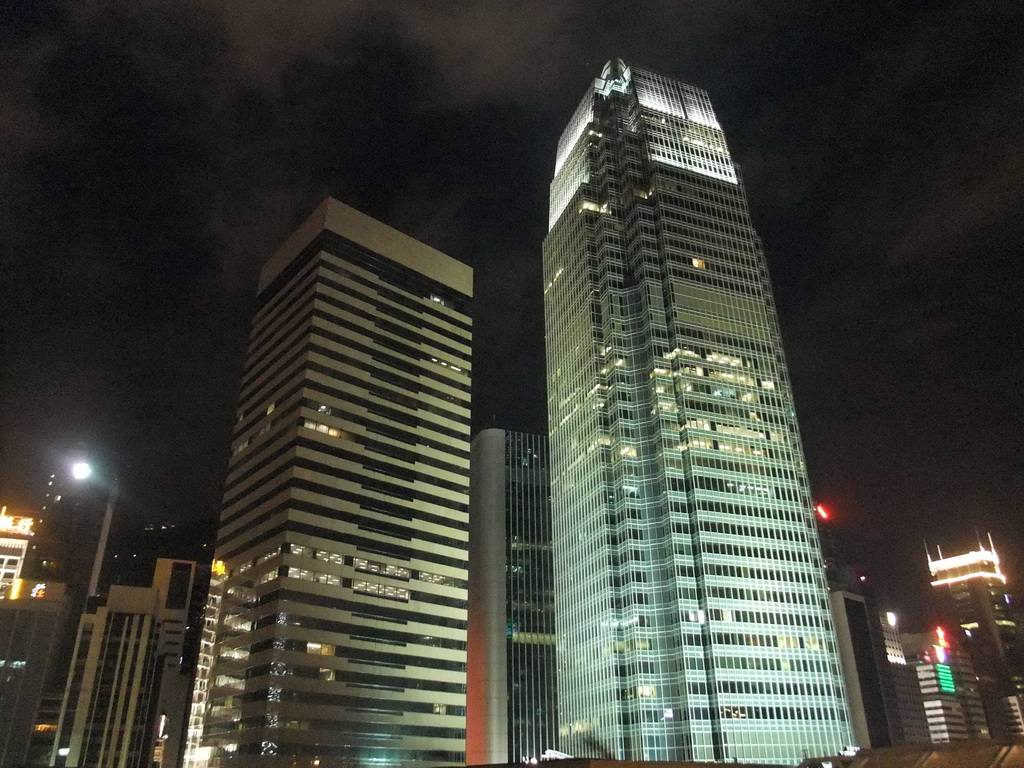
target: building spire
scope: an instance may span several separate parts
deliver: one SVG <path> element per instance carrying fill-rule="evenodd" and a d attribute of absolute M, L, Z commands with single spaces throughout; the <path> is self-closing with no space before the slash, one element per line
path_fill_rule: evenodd
<path fill-rule="evenodd" d="M 601 74 L 601 78 L 605 80 L 628 80 L 630 77 L 630 69 L 621 58 L 616 58 L 608 61 L 605 65 Z"/>

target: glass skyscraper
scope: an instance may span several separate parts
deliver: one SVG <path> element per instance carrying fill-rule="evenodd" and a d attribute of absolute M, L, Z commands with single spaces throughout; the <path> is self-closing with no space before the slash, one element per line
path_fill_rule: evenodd
<path fill-rule="evenodd" d="M 540 759 L 557 744 L 555 647 L 550 502 L 546 437 L 488 428 L 474 437 L 471 454 L 467 759 L 468 764 L 526 763 Z"/>
<path fill-rule="evenodd" d="M 217 541 L 221 598 L 202 739 L 212 765 L 269 768 L 463 764 L 465 739 L 466 591 L 472 269 L 330 198 L 293 234 L 263 268 L 242 387 Z"/>
<path fill-rule="evenodd" d="M 611 61 L 588 90 L 559 141 L 550 198 L 550 230 L 544 242 L 545 297 L 561 749 L 570 754 L 644 760 L 730 760 L 792 765 L 806 755 L 831 754 L 853 744 L 812 507 L 773 299 L 761 245 L 751 223 L 743 186 L 706 93 L 697 87 Z"/>

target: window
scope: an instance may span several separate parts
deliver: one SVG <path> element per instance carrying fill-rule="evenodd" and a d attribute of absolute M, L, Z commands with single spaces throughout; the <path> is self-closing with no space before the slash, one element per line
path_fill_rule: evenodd
<path fill-rule="evenodd" d="M 381 598 L 408 602 L 410 598 L 410 594 L 409 590 L 400 587 L 365 581 L 353 580 L 352 587 L 352 591 L 376 596 Z"/>
<path fill-rule="evenodd" d="M 358 571 L 367 572 L 407 580 L 411 577 L 411 571 L 406 568 L 378 561 L 369 560 L 361 558 L 353 558 L 353 568 Z"/>

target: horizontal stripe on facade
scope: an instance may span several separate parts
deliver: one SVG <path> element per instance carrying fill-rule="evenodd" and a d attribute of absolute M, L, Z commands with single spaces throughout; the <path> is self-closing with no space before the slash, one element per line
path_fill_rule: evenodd
<path fill-rule="evenodd" d="M 282 691 L 281 705 L 279 715 L 281 719 L 291 721 L 296 720 L 301 723 L 300 730 L 309 733 L 323 732 L 351 734 L 356 736 L 364 734 L 375 735 L 383 732 L 396 735 L 451 739 L 464 739 L 465 729 L 438 726 L 418 725 L 390 722 L 363 721 L 354 719 L 344 719 L 347 712 L 359 712 L 371 715 L 387 715 L 392 714 L 383 707 L 372 709 L 366 706 L 370 703 L 366 698 L 353 705 L 342 705 L 346 711 L 335 713 L 338 719 L 311 719 L 304 717 L 288 704 L 303 704 L 316 703 L 320 708 L 331 706 L 320 702 L 307 702 L 299 691 L 292 694 L 301 694 L 293 698 L 285 698 Z M 243 730 L 265 726 L 267 722 L 264 715 L 241 719 L 237 725 Z"/>
<path fill-rule="evenodd" d="M 369 642 L 380 642 L 405 646 L 409 645 L 460 651 L 467 649 L 465 640 L 408 632 L 392 629 L 305 616 L 300 614 L 289 614 L 286 626 L 327 632 L 339 635 L 343 634 L 351 636 L 351 639 Z"/>
<path fill-rule="evenodd" d="M 217 558 L 230 561 L 245 552 L 282 534 L 293 533 L 306 535 L 335 542 L 339 544 L 356 547 L 366 552 L 375 553 L 408 561 L 415 559 L 465 570 L 467 566 L 466 560 L 440 555 L 433 552 L 371 538 L 340 532 L 334 530 L 292 520 L 286 520 L 227 552 L 219 553 Z"/>
<path fill-rule="evenodd" d="M 429 624 L 461 630 L 466 630 L 466 620 L 444 616 L 388 605 L 379 605 L 371 601 L 379 598 L 367 595 L 366 602 L 291 589 L 282 588 L 268 593 L 259 598 L 258 605 L 280 606 L 288 602 L 350 612 L 355 611 L 377 615 L 408 622 Z M 466 611 L 466 600 L 420 592 L 416 594 L 424 598 L 443 598 L 444 603 L 436 603 L 462 611 Z M 277 620 L 271 613 L 270 618 Z"/>
<path fill-rule="evenodd" d="M 466 478 L 466 483 L 458 483 L 446 480 L 403 466 L 382 461 L 374 456 L 347 450 L 313 438 L 317 434 L 300 425 L 304 418 L 294 425 L 299 434 L 231 479 L 225 486 L 224 504 L 228 504 L 236 497 L 249 490 L 244 482 L 293 450 L 305 449 L 320 457 L 336 459 L 350 463 L 369 471 L 386 474 L 411 483 L 421 483 L 461 494 L 468 494 L 468 469 L 435 460 L 421 462 Z M 357 472 L 347 472 L 308 456 L 297 456 L 295 460 L 315 463 L 314 469 L 321 467 L 334 477 L 363 483 L 367 477 Z M 370 439 L 353 435 L 353 439 L 345 442 L 354 442 L 383 455 L 382 449 L 391 447 Z M 428 494 L 417 496 L 418 491 L 407 489 L 410 497 L 458 509 L 450 500 L 439 501 L 442 497 L 434 497 Z M 409 461 L 389 454 L 383 454 L 403 461 Z M 417 460 L 416 453 L 404 452 Z M 403 486 L 394 486 L 395 491 L 403 490 Z M 340 438 L 323 438 L 327 440 L 340 440 Z M 307 432 L 311 437 L 306 437 L 302 432 Z M 402 451 L 395 447 L 394 452 Z"/>
<path fill-rule="evenodd" d="M 283 476 L 290 470 L 305 470 L 330 477 L 337 480 L 348 481 L 364 489 L 407 501 L 411 503 L 417 501 L 466 514 L 467 504 L 401 486 L 371 477 L 364 473 L 345 470 L 336 465 L 319 462 L 314 459 L 303 456 L 297 457 L 293 456 L 287 459 L 265 476 L 241 489 L 240 499 L 244 494 L 257 491 L 272 483 L 278 484 L 289 479 Z M 361 465 L 369 471 L 374 470 L 397 477 L 398 472 L 378 469 L 378 462 L 365 462 Z M 329 497 L 342 490 L 332 486 L 317 484 L 323 494 Z M 467 493 L 462 488 L 454 491 L 460 495 Z M 291 450 L 292 446 L 286 446 L 285 454 Z M 435 481 L 433 485 L 440 485 L 440 481 Z M 299 481 L 307 478 L 294 478 Z M 316 484 L 314 480 L 307 481 Z"/>
<path fill-rule="evenodd" d="M 394 290 L 381 283 L 377 282 L 344 267 L 353 266 L 335 254 L 327 253 L 325 257 L 320 260 L 319 266 L 326 270 L 350 279 L 373 290 L 380 296 L 415 312 L 433 317 L 470 335 L 472 330 L 470 322 L 466 322 L 442 312 L 431 306 L 422 304 L 420 300 Z M 468 313 L 461 313 L 466 317 L 467 321 L 471 320 Z"/>
<path fill-rule="evenodd" d="M 379 277 L 393 286 L 416 297 L 409 300 L 414 303 L 418 300 L 429 301 L 430 294 L 436 294 L 447 300 L 458 313 L 468 317 L 471 298 L 450 286 L 439 282 L 361 246 L 334 232 L 325 229 L 311 241 L 257 296 L 258 312 L 297 274 L 312 260 L 318 260 L 321 250 L 343 262 L 349 262 Z M 420 310 L 447 320 L 445 314 L 427 306 L 421 308 L 417 306 Z"/>
<path fill-rule="evenodd" d="M 296 490 L 303 490 L 333 499 L 359 505 L 360 508 L 408 521 L 418 521 L 442 526 L 462 531 L 468 531 L 468 522 L 430 513 L 415 507 L 397 504 L 351 491 L 337 489 L 300 478 L 294 478 L 286 487 Z M 330 516 L 322 511 L 332 509 L 304 499 L 290 498 L 280 503 L 272 509 L 265 512 L 256 520 L 248 523 L 253 526 L 290 507 L 297 510 L 319 515 Z M 258 503 L 234 513 L 220 522 L 222 529 L 258 507 Z M 237 534 L 233 533 L 221 536 L 226 541 Z"/>
<path fill-rule="evenodd" d="M 355 423 L 364 424 L 387 436 L 392 436 L 390 430 L 400 439 L 411 444 L 420 444 L 467 459 L 468 453 L 457 446 L 468 446 L 468 435 L 447 428 L 434 422 L 423 419 L 413 414 L 397 411 L 385 405 L 360 398 L 312 379 L 299 379 L 287 390 L 279 395 L 276 402 L 284 404 L 297 393 L 305 389 L 311 394 L 343 400 L 345 404 L 362 407 L 371 413 L 385 419 L 386 423 L 377 422 L 342 411 L 344 415 Z M 282 409 L 281 416 L 290 413 L 300 405 L 307 405 L 315 410 L 326 403 L 304 397 L 287 410 Z M 233 440 L 237 442 L 247 431 L 255 427 L 260 419 L 254 419 L 249 424 L 236 428 Z M 420 433 L 429 430 L 455 441 L 455 445 L 421 436 Z M 235 455 L 232 461 L 240 463 L 251 457 L 251 451 L 249 456 Z M 399 424 L 415 428 L 417 432 L 405 431 Z M 328 405 L 332 412 L 342 406 Z M 234 471 L 238 468 L 234 463 L 230 471 Z M 250 434 L 250 440 L 259 436 Z"/>
<path fill-rule="evenodd" d="M 314 318 L 324 321 L 326 325 L 344 327 L 344 322 L 338 316 L 319 308 L 310 308 L 277 338 L 267 344 L 268 349 L 247 362 L 246 370 L 243 376 L 241 388 L 242 395 L 240 399 L 244 402 L 254 383 L 260 379 L 272 366 L 297 345 L 297 337 L 324 327 L 309 322 Z M 370 354 L 369 349 L 360 343 L 358 339 L 370 337 L 369 330 L 357 325 L 352 328 L 359 329 L 358 333 L 346 335 L 334 334 L 331 339 L 347 345 L 366 354 Z M 405 360 L 435 362 L 430 354 L 417 350 L 416 355 L 405 355 Z M 421 369 L 413 362 L 407 362 L 396 366 L 413 375 L 421 375 Z M 439 380 L 457 389 L 468 392 L 469 384 L 442 377 Z M 470 361 L 469 352 L 454 356 L 458 360 Z M 389 364 L 394 365 L 395 361 L 390 359 Z M 290 342 L 284 341 L 291 338 Z"/>

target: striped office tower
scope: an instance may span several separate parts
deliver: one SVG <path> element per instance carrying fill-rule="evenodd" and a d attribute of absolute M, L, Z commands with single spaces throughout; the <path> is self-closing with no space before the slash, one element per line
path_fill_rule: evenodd
<path fill-rule="evenodd" d="M 216 552 L 226 571 L 202 740 L 216 766 L 267 766 L 443 765 L 463 762 L 465 729 L 466 584 L 472 270 L 468 267 L 330 198 L 293 234 L 263 268 L 243 380 Z"/>

